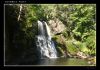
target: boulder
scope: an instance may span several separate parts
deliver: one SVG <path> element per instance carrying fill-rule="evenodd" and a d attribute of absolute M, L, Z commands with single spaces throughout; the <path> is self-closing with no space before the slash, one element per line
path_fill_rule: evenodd
<path fill-rule="evenodd" d="M 58 33 L 60 33 L 65 30 L 65 25 L 58 19 L 54 19 L 56 20 L 49 20 L 48 23 L 51 30 L 52 35 L 54 35 Z"/>

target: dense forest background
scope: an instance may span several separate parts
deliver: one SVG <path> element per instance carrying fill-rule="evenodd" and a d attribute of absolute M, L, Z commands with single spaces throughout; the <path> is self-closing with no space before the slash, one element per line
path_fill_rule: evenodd
<path fill-rule="evenodd" d="M 93 62 L 95 65 L 96 59 L 96 5 L 94 4 L 13 4 L 9 5 L 5 5 L 5 60 L 6 64 L 19 64 L 30 62 L 37 60 L 39 56 L 37 54 L 35 39 L 35 38 L 38 33 L 38 26 L 37 22 L 38 20 L 48 22 L 46 23 L 50 26 L 52 33 L 52 38 L 55 42 L 56 44 L 56 48 L 58 52 L 58 56 L 61 57 L 61 56 L 72 57 L 85 58 L 85 57 L 88 58 L 92 57 L 93 58 Z M 64 28 L 62 26 L 63 24 Z M 56 25 L 51 25 L 54 24 Z M 59 26 L 61 27 L 58 27 Z M 57 29 L 54 29 L 55 28 Z M 52 30 L 53 29 L 55 30 Z"/>

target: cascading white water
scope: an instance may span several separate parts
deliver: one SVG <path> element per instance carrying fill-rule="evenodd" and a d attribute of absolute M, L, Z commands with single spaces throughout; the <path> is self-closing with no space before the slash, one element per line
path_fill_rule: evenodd
<path fill-rule="evenodd" d="M 46 22 L 44 22 L 38 21 L 38 30 L 37 43 L 37 49 L 40 53 L 41 58 L 46 58 L 44 57 L 53 58 L 57 58 L 57 51 L 56 51 L 54 43 L 51 39 L 50 30 Z"/>

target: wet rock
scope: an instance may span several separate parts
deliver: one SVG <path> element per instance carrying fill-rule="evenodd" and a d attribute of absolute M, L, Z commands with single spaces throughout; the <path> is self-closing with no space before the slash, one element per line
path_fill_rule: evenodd
<path fill-rule="evenodd" d="M 79 55 L 79 58 L 86 59 L 87 57 L 84 53 L 79 51 L 77 54 L 78 57 Z"/>

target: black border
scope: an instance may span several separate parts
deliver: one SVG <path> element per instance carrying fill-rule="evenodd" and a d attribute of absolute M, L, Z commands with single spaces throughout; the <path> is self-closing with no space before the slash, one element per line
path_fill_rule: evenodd
<path fill-rule="evenodd" d="M 72 3 L 96 3 L 97 0 L 25 0 L 27 1 L 24 0 L 20 1 L 22 0 L 18 1 L 20 0 L 12 1 L 13 0 L 9 1 L 4 1 L 2 2 L 7 4 L 8 2 L 8 4 L 11 3 L 16 3 L 14 4 L 22 3 L 27 4 L 25 3 L 32 4 L 34 3 L 35 4 L 64 4 L 62 3 L 66 4 L 69 3 L 67 4 Z"/>
<path fill-rule="evenodd" d="M 3 5 L 1 1 L 0 4 L 1 5 L 0 8 L 1 12 L 0 10 L 0 16 L 1 14 L 0 19 L 1 19 L 0 22 L 1 23 L 0 26 L 1 30 L 0 28 L 0 41 L 1 39 L 0 44 L 0 67 L 4 66 L 3 65 L 3 53 L 4 55 L 3 50 L 4 38 L 3 40 L 4 36 L 4 32 L 3 28 L 4 30 L 3 26 L 4 28 L 3 21 L 3 17 L 4 19 L 3 12 Z"/>
<path fill-rule="evenodd" d="M 0 25 L 1 27 L 0 27 L 1 29 L 0 29 L 3 34 L 0 34 L 1 36 L 0 36 L 2 40 L 0 44 L 0 53 L 2 54 L 0 55 L 0 65 L 1 67 L 15 67 L 15 66 L 4 66 L 4 58 L 3 58 L 4 56 L 3 55 L 4 55 L 4 48 L 3 47 L 4 45 L 3 44 L 4 44 L 4 39 L 3 38 L 4 38 L 4 24 L 3 24 L 4 23 L 4 19 L 3 18 L 4 18 L 4 15 L 3 14 L 4 14 L 4 4 L 96 4 L 96 0 L 33 0 L 33 1 L 13 1 L 13 2 L 10 2 L 10 1 L 1 1 L 0 3 L 1 3 L 2 6 L 0 6 L 0 8 L 2 11 L 0 11 L 1 16 L 0 17 L 2 18 L 0 20 L 1 21 L 1 24 Z M 32 66 L 32 67 L 40 68 L 43 69 L 45 67 L 45 69 L 52 69 L 52 67 L 55 69 L 56 68 L 60 70 L 66 69 L 65 70 L 69 70 L 72 69 L 72 70 L 96 70 L 97 63 L 96 66 L 83 66 L 81 67 L 81 66 Z M 25 66 L 20 66 L 20 67 L 25 67 L 25 68 L 29 66 L 26 66 L 26 67 Z M 16 66 L 16 67 L 19 67 L 19 66 Z M 1 45 L 3 46 L 1 47 Z M 30 65 L 29 67 L 31 67 Z M 96 13 L 96 14 L 98 14 Z M 1 56 L 3 56 L 1 57 Z"/>

